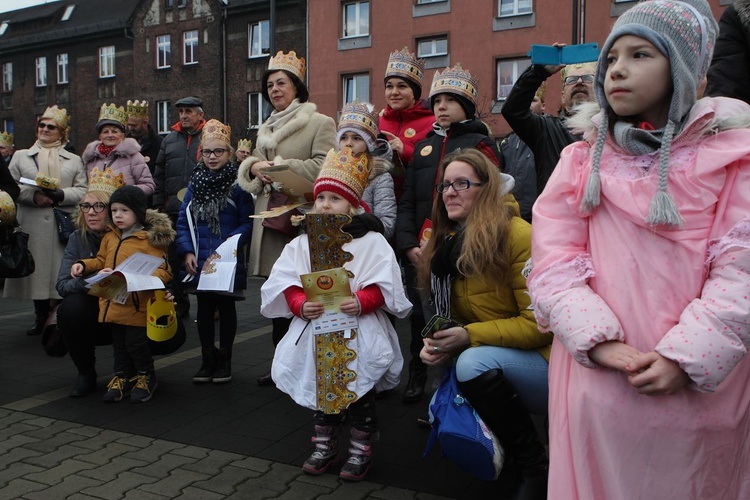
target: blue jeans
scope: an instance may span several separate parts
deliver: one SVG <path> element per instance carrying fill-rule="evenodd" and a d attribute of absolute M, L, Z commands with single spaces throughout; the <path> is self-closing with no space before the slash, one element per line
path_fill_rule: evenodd
<path fill-rule="evenodd" d="M 512 383 L 524 403 L 531 414 L 546 415 L 548 406 L 548 364 L 545 358 L 535 350 L 527 350 L 490 346 L 480 346 L 467 349 L 461 353 L 456 362 L 456 375 L 459 382 L 465 382 L 473 379 L 492 369 L 501 369 L 506 379 Z"/>

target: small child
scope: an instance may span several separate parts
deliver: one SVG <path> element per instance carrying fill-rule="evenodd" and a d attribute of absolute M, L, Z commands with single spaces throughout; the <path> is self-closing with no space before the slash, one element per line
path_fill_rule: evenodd
<path fill-rule="evenodd" d="M 347 383 L 347 389 L 356 394 L 356 400 L 347 408 L 352 422 L 350 456 L 339 474 L 342 479 L 357 481 L 366 478 L 371 462 L 371 448 L 378 435 L 378 425 L 374 397 L 375 389 L 386 390 L 397 387 L 403 362 L 396 333 L 386 316 L 385 311 L 403 319 L 412 307 L 404 293 L 398 264 L 390 246 L 382 235 L 370 230 L 372 214 L 363 214 L 360 204 L 368 173 L 366 156 L 354 157 L 347 148 L 338 153 L 333 150 L 329 152 L 314 186 L 315 203 L 313 213 L 353 215 L 353 221 L 342 228 L 355 239 L 341 246 L 341 250 L 352 253 L 353 259 L 343 266 L 355 276 L 349 280 L 354 297 L 341 303 L 341 311 L 351 316 L 358 316 L 357 334 L 345 343 L 347 348 L 355 351 L 356 356 L 346 367 L 356 373 L 355 381 Z M 315 433 L 313 439 L 316 449 L 303 465 L 303 471 L 312 474 L 322 474 L 335 462 L 338 452 L 338 440 L 344 413 L 328 413 L 318 410 L 323 404 L 316 399 L 316 373 L 315 336 L 307 323 L 323 314 L 323 304 L 306 300 L 299 275 L 311 272 L 310 247 L 307 234 L 302 234 L 286 246 L 261 290 L 262 298 L 261 313 L 268 317 L 293 317 L 289 332 L 277 346 L 272 367 L 272 376 L 278 388 L 291 396 L 298 404 L 314 410 Z"/>
<path fill-rule="evenodd" d="M 232 350 L 237 328 L 236 300 L 243 300 L 247 279 L 244 254 L 244 247 L 250 238 L 254 208 L 252 196 L 236 184 L 238 165 L 232 162 L 231 128 L 212 118 L 204 125 L 201 141 L 202 159 L 193 171 L 177 220 L 177 252 L 184 261 L 186 273 L 196 277 L 191 282 L 197 286 L 199 275 L 204 263 L 225 240 L 237 234 L 241 235 L 237 250 L 237 268 L 232 292 L 197 291 L 197 324 L 202 350 L 202 365 L 193 378 L 194 383 L 228 383 L 232 377 L 231 362 Z M 219 313 L 220 331 L 219 350 L 215 346 L 215 310 Z"/>
<path fill-rule="evenodd" d="M 750 499 L 750 360 L 744 358 L 750 343 L 750 130 L 750 105 L 729 98 L 696 98 L 703 84 L 716 38 L 717 26 L 706 0 L 655 0 L 636 4 L 618 19 L 602 48 L 594 87 L 600 109 L 581 110 L 574 120 L 587 139 L 568 146 L 533 209 L 532 269 L 527 286 L 540 329 L 555 333 L 549 369 L 550 462 L 549 493 L 556 498 L 599 499 L 603 498 Z"/>
<path fill-rule="evenodd" d="M 385 238 L 389 239 L 394 235 L 397 211 L 394 187 L 394 181 L 390 173 L 393 167 L 391 160 L 393 153 L 389 144 L 386 140 L 378 136 L 378 116 L 373 111 L 373 106 L 368 103 L 360 103 L 355 101 L 344 105 L 341 111 L 338 125 L 337 138 L 339 149 L 348 148 L 356 155 L 364 154 L 368 159 L 368 164 L 371 170 L 368 180 L 368 184 L 363 193 L 362 200 L 370 210 L 383 224 Z"/>
<path fill-rule="evenodd" d="M 147 210 L 147 197 L 141 188 L 126 185 L 118 189 L 112 194 L 109 204 L 110 218 L 115 227 L 104 236 L 96 257 L 79 261 L 71 266 L 71 275 L 75 278 L 91 272 L 110 273 L 120 264 L 136 252 L 164 258 L 164 262 L 153 274 L 165 283 L 173 277 L 166 258 L 167 247 L 174 239 L 175 233 L 167 216 L 154 210 Z M 131 403 L 147 402 L 151 399 L 157 386 L 157 381 L 146 331 L 146 304 L 154 295 L 153 291 L 132 292 L 123 305 L 104 298 L 99 299 L 99 321 L 112 330 L 115 375 L 109 384 L 103 398 L 104 402 L 118 402 L 129 394 Z"/>

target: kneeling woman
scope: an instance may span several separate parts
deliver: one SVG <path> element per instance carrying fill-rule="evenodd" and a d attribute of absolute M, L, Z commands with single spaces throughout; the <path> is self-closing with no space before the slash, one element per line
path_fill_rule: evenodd
<path fill-rule="evenodd" d="M 433 232 L 423 254 L 420 281 L 430 291 L 438 314 L 466 325 L 436 332 L 433 339 L 425 339 L 420 357 L 427 365 L 438 365 L 456 357 L 456 375 L 465 396 L 501 442 L 508 456 L 513 458 L 521 474 L 515 498 L 546 498 L 546 456 L 529 414 L 546 414 L 548 358 L 553 335 L 539 333 L 530 304 L 523 268 L 530 257 L 531 226 L 519 216 L 518 206 L 509 194 L 513 186 L 512 178 L 503 174 L 477 149 L 465 149 L 446 156 L 441 166 L 442 177 L 436 187 L 437 193 L 432 210 Z"/>

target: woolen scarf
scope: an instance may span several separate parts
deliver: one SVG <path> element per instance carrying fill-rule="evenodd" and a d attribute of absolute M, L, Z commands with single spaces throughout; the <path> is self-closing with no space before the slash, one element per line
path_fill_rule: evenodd
<path fill-rule="evenodd" d="M 459 275 L 459 271 L 456 264 L 461 253 L 464 237 L 463 229 L 453 234 L 448 236 L 440 247 L 436 249 L 431 261 L 430 270 L 431 274 L 430 278 L 431 284 L 431 299 L 435 306 L 437 314 L 446 318 L 450 318 L 451 314 L 451 289 L 452 279 Z"/>
<path fill-rule="evenodd" d="M 237 179 L 238 166 L 233 163 L 228 163 L 218 171 L 212 171 L 201 161 L 194 170 L 191 179 L 192 200 L 190 206 L 192 215 L 196 221 L 203 220 L 207 222 L 211 232 L 221 237 L 219 213 L 226 208 L 227 202 Z"/>
<path fill-rule="evenodd" d="M 100 142 L 97 147 L 98 151 L 101 153 L 103 157 L 107 158 L 114 150 L 117 146 L 118 145 L 110 146 L 106 146 L 102 143 Z"/>
<path fill-rule="evenodd" d="M 56 141 L 52 143 L 45 144 L 38 140 L 37 140 L 35 144 L 40 150 L 37 156 L 37 164 L 39 172 L 44 175 L 60 180 L 61 178 L 61 169 L 59 159 L 59 150 L 62 146 L 61 141 Z"/>

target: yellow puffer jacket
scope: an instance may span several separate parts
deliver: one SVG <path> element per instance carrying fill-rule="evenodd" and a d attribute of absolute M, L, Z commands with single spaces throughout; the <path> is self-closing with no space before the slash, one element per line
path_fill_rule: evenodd
<path fill-rule="evenodd" d="M 85 266 L 85 274 L 98 271 L 105 268 L 115 268 L 132 255 L 139 252 L 165 259 L 163 263 L 153 274 L 165 283 L 171 279 L 172 275 L 166 256 L 167 248 L 170 242 L 174 240 L 175 232 L 172 228 L 168 216 L 152 210 L 147 210 L 145 229 L 138 231 L 121 240 L 122 232 L 116 226 L 103 237 L 97 257 L 78 261 Z M 118 304 L 104 298 L 99 298 L 99 322 L 142 327 L 146 327 L 146 313 L 147 301 L 154 295 L 154 291 L 132 292 L 124 304 Z"/>
<path fill-rule="evenodd" d="M 533 312 L 530 308 L 530 298 L 527 293 L 526 279 L 522 273 L 526 262 L 531 256 L 531 225 L 519 217 L 513 217 L 511 222 L 510 237 L 510 245 L 512 272 L 512 286 L 501 293 L 496 291 L 493 283 L 480 277 L 457 277 L 452 280 L 451 303 L 451 317 L 465 325 L 471 341 L 471 346 L 490 345 L 522 349 L 535 349 L 549 361 L 549 357 L 553 334 L 539 332 Z"/>

